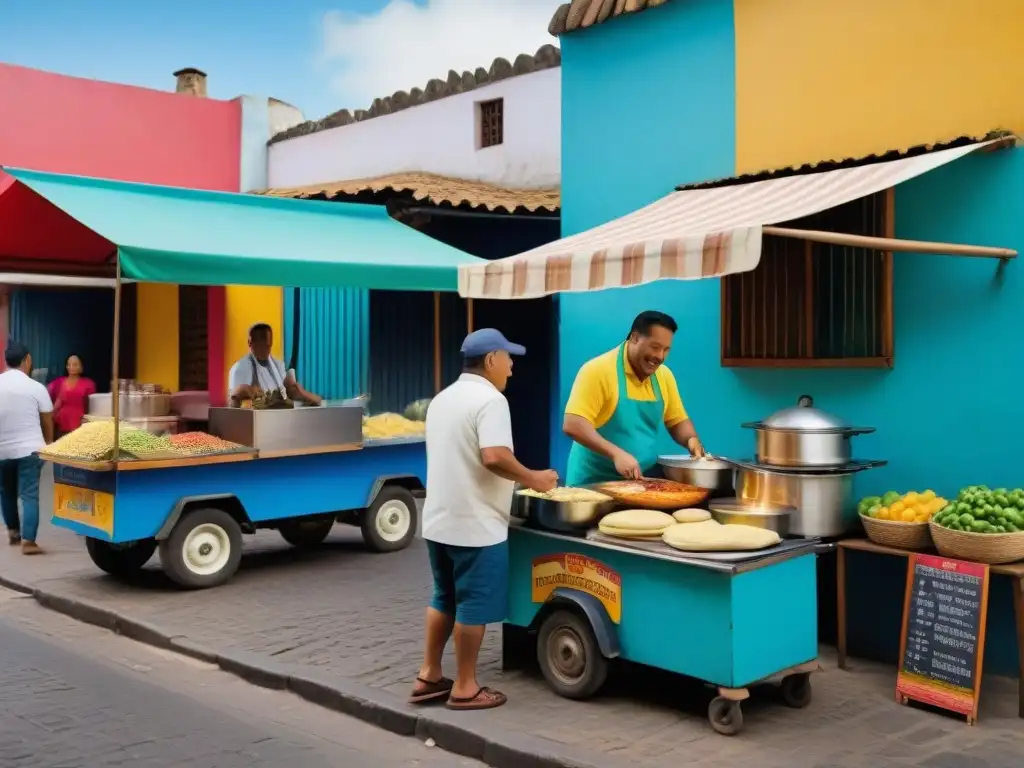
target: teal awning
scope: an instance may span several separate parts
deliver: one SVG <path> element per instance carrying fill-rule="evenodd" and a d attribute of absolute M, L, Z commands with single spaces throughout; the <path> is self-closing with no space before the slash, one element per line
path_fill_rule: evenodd
<path fill-rule="evenodd" d="M 20 239 L 40 238 L 37 247 L 26 248 L 34 260 L 80 263 L 110 258 L 116 248 L 124 277 L 140 281 L 203 285 L 257 285 L 311 287 L 346 286 L 395 290 L 456 291 L 458 266 L 484 261 L 392 220 L 383 206 L 285 199 L 157 186 L 5 168 L 7 173 L 93 233 L 93 238 L 65 236 L 62 244 L 53 242 L 54 226 L 43 226 L 47 215 L 31 216 L 23 199 L 18 216 L 5 216 L 3 184 L 0 188 L 0 229 L 35 227 L 35 233 L 23 230 Z M 111 247 L 105 250 L 95 234 L 109 242 Z M 72 233 L 76 226 L 68 221 L 63 230 Z"/>

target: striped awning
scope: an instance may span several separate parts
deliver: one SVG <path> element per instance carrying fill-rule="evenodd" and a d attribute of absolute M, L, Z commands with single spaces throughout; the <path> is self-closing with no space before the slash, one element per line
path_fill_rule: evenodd
<path fill-rule="evenodd" d="M 701 279 L 751 271 L 758 265 L 761 251 L 762 227 L 796 220 L 885 190 L 1001 140 L 993 140 L 875 164 L 714 188 L 678 191 L 628 215 L 583 232 L 504 259 L 459 267 L 459 294 L 466 298 L 524 299 L 564 292 L 580 292 L 632 286 L 664 279 Z"/>

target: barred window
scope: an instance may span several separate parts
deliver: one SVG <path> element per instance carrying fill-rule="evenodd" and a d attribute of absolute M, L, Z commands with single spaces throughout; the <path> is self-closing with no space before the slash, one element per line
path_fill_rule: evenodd
<path fill-rule="evenodd" d="M 480 136 L 479 140 L 480 148 L 485 148 L 499 145 L 503 143 L 503 98 L 479 103 L 479 114 Z"/>
<path fill-rule="evenodd" d="M 722 365 L 736 367 L 788 367 L 792 368 L 855 367 L 892 367 L 894 351 L 893 326 L 893 269 L 891 252 L 764 235 L 761 261 L 755 270 L 722 278 Z M 778 225 L 789 228 L 893 238 L 893 193 L 889 190 L 795 221 Z"/>

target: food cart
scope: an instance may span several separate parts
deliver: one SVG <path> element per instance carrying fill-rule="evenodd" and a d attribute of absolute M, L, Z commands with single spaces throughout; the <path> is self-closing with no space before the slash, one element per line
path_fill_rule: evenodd
<path fill-rule="evenodd" d="M 521 522 L 509 530 L 510 585 L 507 620 L 503 630 L 504 660 L 512 665 L 524 649 L 534 652 L 549 687 L 565 698 L 582 699 L 597 693 L 604 683 L 612 660 L 621 659 L 704 681 L 717 690 L 708 708 L 708 720 L 718 733 L 734 735 L 743 728 L 742 704 L 754 684 L 779 680 L 783 702 L 800 709 L 811 702 L 810 673 L 817 669 L 816 539 L 792 539 L 762 551 L 687 553 L 657 541 L 627 541 L 575 523 L 588 519 L 585 502 L 552 514 L 515 511 Z"/>
<path fill-rule="evenodd" d="M 210 433 L 234 444 L 230 448 L 202 455 L 130 454 L 122 448 L 127 428 L 119 419 L 119 397 L 112 398 L 112 449 L 107 457 L 86 460 L 40 454 L 54 465 L 54 524 L 82 535 L 94 563 L 108 573 L 124 577 L 142 568 L 159 547 L 163 568 L 176 583 L 189 588 L 212 587 L 229 579 L 240 565 L 242 535 L 273 527 L 290 543 L 301 546 L 322 542 L 335 522 L 357 524 L 370 548 L 384 553 L 408 546 L 417 531 L 417 496 L 422 495 L 426 464 L 423 436 L 363 440 L 363 405 L 352 404 L 272 410 L 210 408 Z M 115 277 L 113 379 L 118 380 L 121 279 L 196 285 L 241 284 L 440 291 L 456 289 L 456 266 L 477 260 L 398 223 L 378 206 L 291 200 L 177 189 L 7 169 L 8 173 L 62 213 L 63 243 L 39 243 L 34 253 L 62 253 L 58 261 L 40 261 L 39 268 L 69 274 L 111 274 Z M 35 228 L 36 237 L 46 238 L 46 228 Z"/>

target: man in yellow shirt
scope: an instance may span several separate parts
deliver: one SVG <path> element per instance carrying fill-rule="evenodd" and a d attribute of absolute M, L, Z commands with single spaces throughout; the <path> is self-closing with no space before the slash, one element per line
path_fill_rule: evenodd
<path fill-rule="evenodd" d="M 684 407 L 675 378 L 664 362 L 670 350 L 677 324 L 669 315 L 655 311 L 645 311 L 636 317 L 625 343 L 606 353 L 585 363 L 576 376 L 566 408 L 563 430 L 574 441 L 569 454 L 566 485 L 577 486 L 620 478 L 636 479 L 648 473 L 657 465 L 656 441 L 661 425 L 665 425 L 673 439 L 695 456 L 704 456 L 704 450 Z"/>

